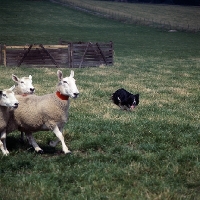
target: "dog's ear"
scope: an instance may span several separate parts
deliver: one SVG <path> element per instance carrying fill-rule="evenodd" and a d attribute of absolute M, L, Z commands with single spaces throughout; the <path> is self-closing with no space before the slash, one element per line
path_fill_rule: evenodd
<path fill-rule="evenodd" d="M 121 99 L 118 97 L 119 102 L 121 102 Z"/>
<path fill-rule="evenodd" d="M 136 101 L 136 105 L 140 104 L 139 103 L 139 94 L 136 94 L 135 97 Z"/>

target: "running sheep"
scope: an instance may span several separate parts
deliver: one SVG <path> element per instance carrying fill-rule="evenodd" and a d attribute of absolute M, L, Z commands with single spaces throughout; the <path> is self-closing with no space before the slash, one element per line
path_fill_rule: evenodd
<path fill-rule="evenodd" d="M 10 119 L 7 128 L 7 133 L 17 130 L 25 132 L 28 138 L 29 142 L 34 148 L 37 152 L 42 153 L 43 151 L 38 145 L 34 139 L 32 133 L 40 131 L 46 131 L 50 130 L 54 132 L 62 144 L 62 149 L 65 154 L 70 153 L 70 152 L 64 141 L 64 138 L 62 133 L 64 126 L 68 119 L 69 97 L 74 98 L 78 97 L 79 93 L 75 82 L 74 75 L 74 71 L 71 71 L 70 77 L 63 77 L 62 71 L 58 70 L 57 73 L 58 78 L 58 82 L 55 93 L 47 94 L 42 96 L 30 95 L 24 97 L 18 95 L 16 96 L 19 102 L 19 107 L 14 112 L 12 119 Z"/>
<path fill-rule="evenodd" d="M 2 152 L 4 155 L 8 155 L 9 153 L 9 152 L 6 147 L 6 127 L 11 116 L 13 112 L 14 111 L 12 110 L 17 108 L 19 103 L 15 96 L 14 92 L 13 91 L 15 87 L 16 86 L 13 86 L 9 89 L 1 90 L 0 93 L 0 148 Z"/>
<path fill-rule="evenodd" d="M 12 74 L 12 80 L 17 83 L 17 85 L 14 90 L 15 94 L 21 95 L 25 96 L 29 94 L 33 94 L 35 91 L 35 89 L 32 84 L 32 76 L 30 75 L 27 77 L 18 78 L 16 75 Z"/>
<path fill-rule="evenodd" d="M 34 94 L 35 90 L 34 86 L 32 84 L 32 76 L 30 75 L 27 77 L 18 78 L 16 75 L 12 74 L 12 80 L 17 83 L 17 85 L 14 90 L 15 94 L 21 95 L 24 96 L 32 94 Z M 24 133 L 22 131 L 21 133 L 21 141 L 25 141 L 24 137 Z"/>

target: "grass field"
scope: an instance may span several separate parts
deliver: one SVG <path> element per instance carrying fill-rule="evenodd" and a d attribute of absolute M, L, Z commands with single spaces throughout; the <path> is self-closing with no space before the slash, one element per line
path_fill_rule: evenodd
<path fill-rule="evenodd" d="M 74 69 L 76 82 L 81 96 L 75 100 L 71 100 L 69 115 L 69 121 L 66 125 L 64 132 L 66 144 L 74 154 L 64 155 L 61 151 L 61 144 L 54 148 L 48 146 L 48 141 L 56 138 L 52 132 L 43 132 L 35 133 L 34 137 L 44 151 L 43 155 L 37 155 L 30 146 L 19 142 L 20 133 L 14 132 L 7 136 L 7 145 L 10 155 L 5 157 L 0 154 L 0 199 L 4 200 L 27 199 L 69 199 L 73 200 L 92 199 L 126 200 L 151 199 L 200 199 L 200 177 L 200 126 L 200 88 L 200 53 L 199 48 L 200 34 L 180 32 L 173 33 L 143 26 L 122 23 L 84 13 L 48 1 L 0 0 L 0 43 L 10 45 L 23 45 L 28 43 L 57 44 L 60 38 L 67 41 L 102 42 L 113 41 L 115 53 L 114 58 L 114 65 L 109 67 Z M 12 72 L 20 77 L 31 74 L 33 78 L 33 83 L 36 89 L 36 93 L 40 95 L 53 92 L 57 83 L 56 68 L 44 68 L 8 67 L 0 66 L 0 89 L 11 87 L 14 83 L 11 79 Z M 121 86 L 134 93 L 140 93 L 140 105 L 132 112 L 122 111 L 109 100 L 111 94 Z M 65 76 L 69 75 L 70 69 L 62 69 Z"/>
<path fill-rule="evenodd" d="M 108 1 L 84 0 L 55 0 L 58 2 L 70 4 L 92 11 L 104 14 L 113 18 L 120 20 L 126 21 L 130 23 L 144 24 L 165 29 L 174 29 L 192 31 L 200 31 L 200 14 L 198 6 L 180 6 L 176 5 L 156 4 L 152 4 L 130 3 L 112 2 Z"/>

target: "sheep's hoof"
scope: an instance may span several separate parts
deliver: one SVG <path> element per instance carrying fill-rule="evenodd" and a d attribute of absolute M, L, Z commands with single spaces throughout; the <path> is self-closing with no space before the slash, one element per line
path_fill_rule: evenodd
<path fill-rule="evenodd" d="M 42 150 L 37 151 L 38 154 L 43 154 L 45 152 Z"/>
<path fill-rule="evenodd" d="M 53 141 L 49 141 L 48 144 L 49 146 L 54 147 L 56 146 L 55 142 Z"/>
<path fill-rule="evenodd" d="M 73 153 L 70 151 L 65 152 L 66 155 L 69 155 Z"/>
<path fill-rule="evenodd" d="M 25 139 L 21 138 L 19 140 L 21 144 L 24 144 L 25 143 Z"/>

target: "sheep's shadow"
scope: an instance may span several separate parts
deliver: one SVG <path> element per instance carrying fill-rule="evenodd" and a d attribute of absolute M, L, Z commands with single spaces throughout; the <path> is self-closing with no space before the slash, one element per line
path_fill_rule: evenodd
<path fill-rule="evenodd" d="M 22 141 L 20 137 L 15 137 L 11 135 L 12 136 L 7 136 L 6 140 L 6 144 L 7 148 L 10 152 L 15 151 L 25 151 L 33 153 L 42 154 L 50 154 L 48 155 L 62 154 L 62 151 L 58 150 L 54 147 L 51 146 L 47 144 L 46 145 L 37 143 L 41 148 L 42 150 L 43 148 L 43 152 L 37 153 L 34 149 L 28 142 L 29 141 Z"/>

